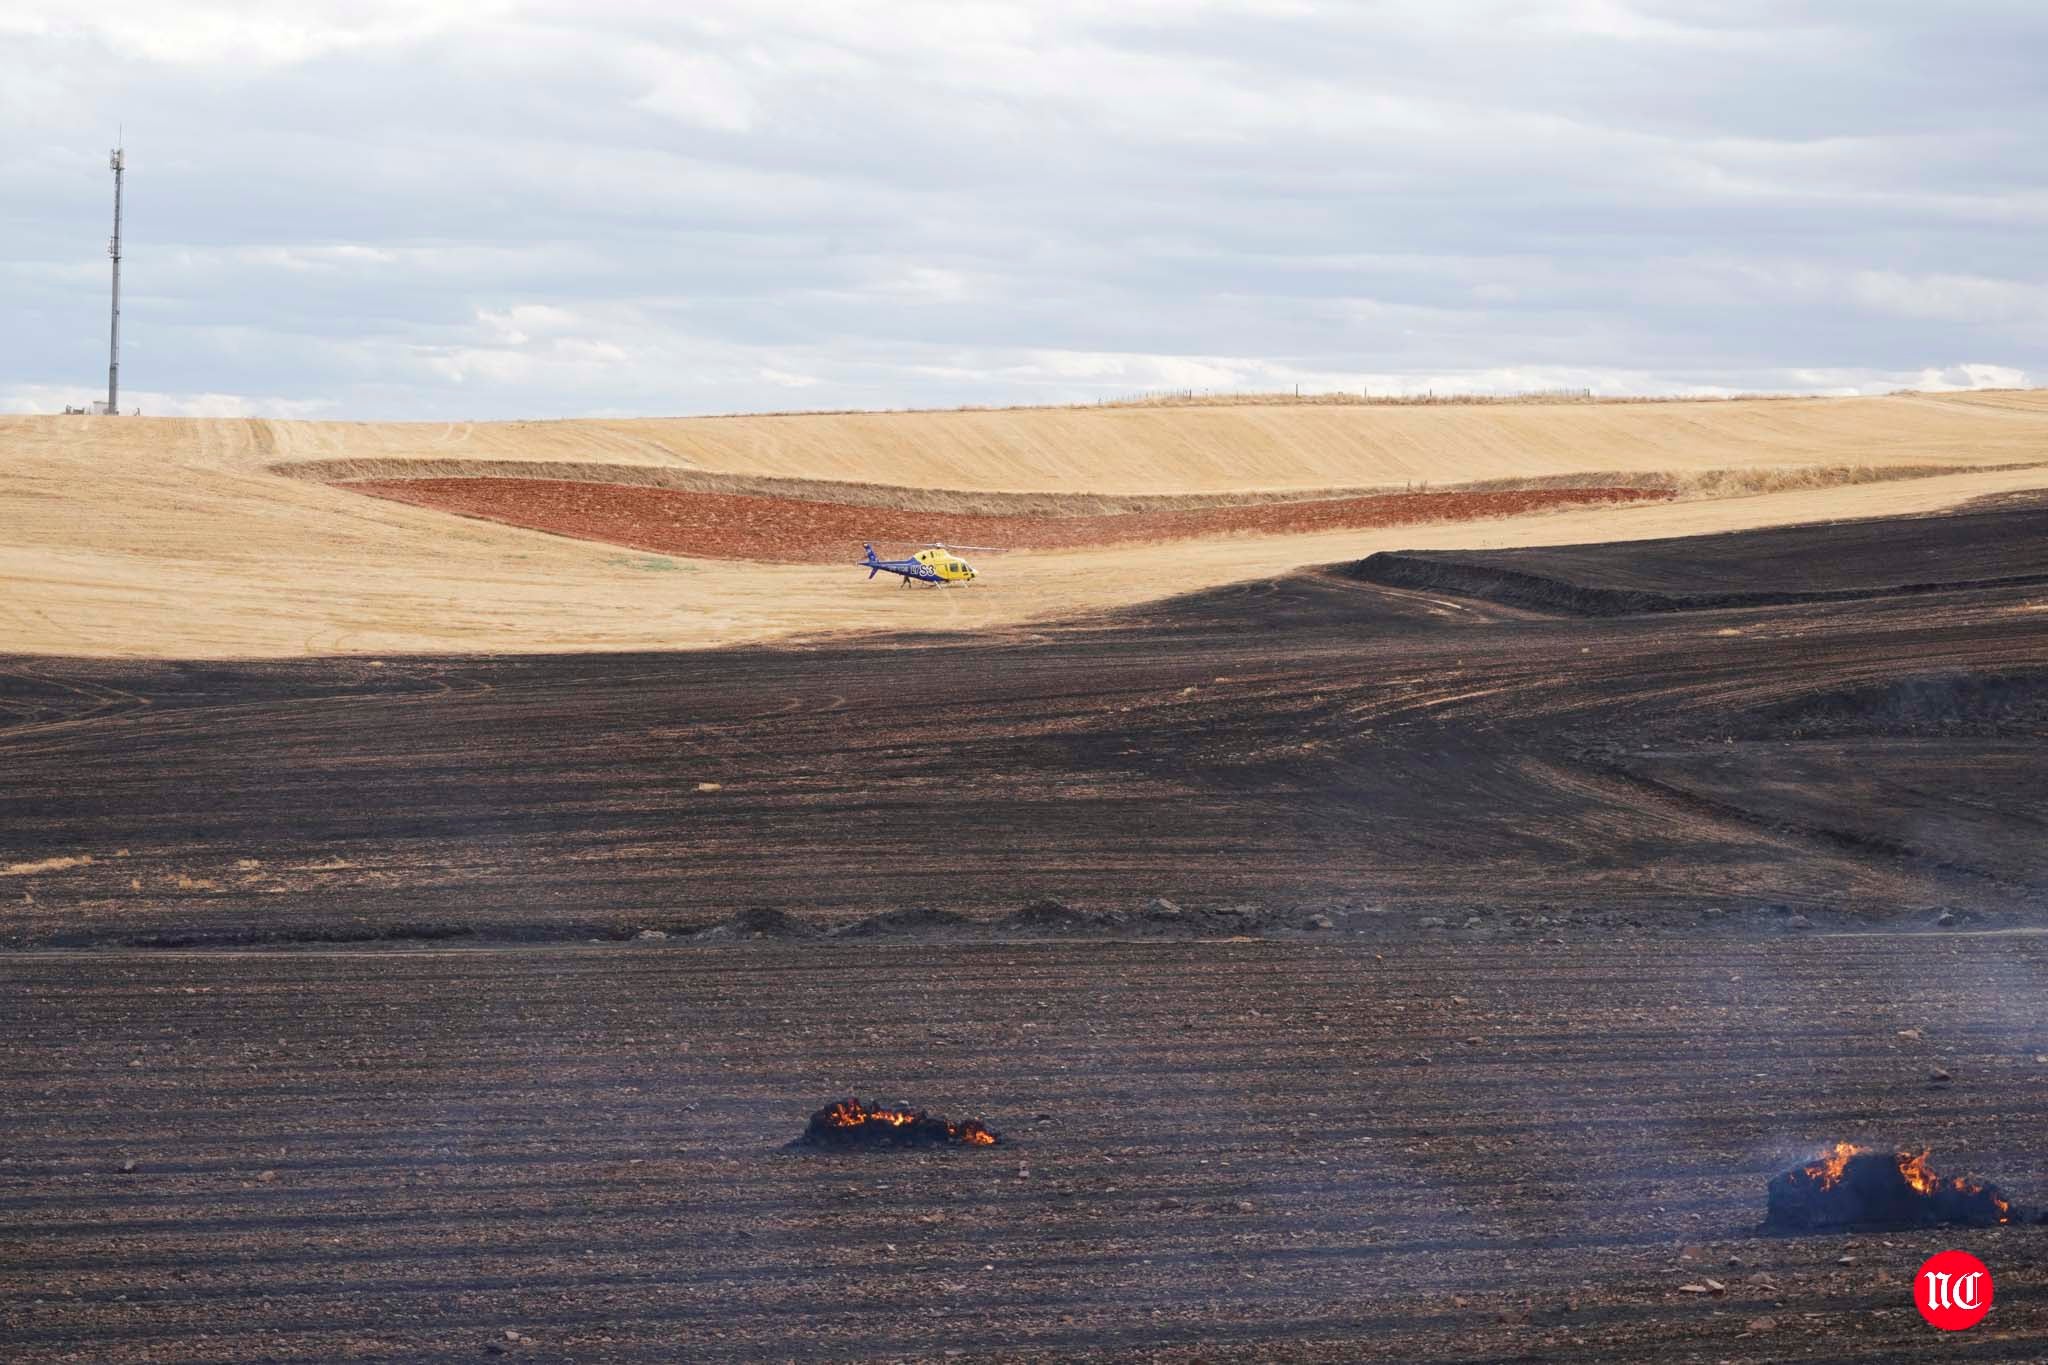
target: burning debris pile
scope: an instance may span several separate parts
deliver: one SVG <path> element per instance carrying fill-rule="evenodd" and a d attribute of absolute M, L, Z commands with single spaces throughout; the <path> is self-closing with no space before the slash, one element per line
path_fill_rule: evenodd
<path fill-rule="evenodd" d="M 870 1107 L 851 1097 L 813 1112 L 804 1133 L 791 1146 L 842 1149 L 864 1149 L 880 1147 L 993 1146 L 1001 1143 L 1001 1136 L 977 1120 L 965 1120 L 956 1124 L 922 1110 Z"/>
<path fill-rule="evenodd" d="M 1868 1150 L 1849 1143 L 1837 1143 L 1833 1149 L 1809 1164 L 1782 1173 L 1769 1183 L 1765 1229 L 1784 1232 L 1857 1227 L 1901 1227 L 1943 1225 L 1987 1226 L 2031 1220 L 2019 1213 L 1995 1185 L 1975 1183 L 1963 1177 L 1941 1177 L 1928 1166 L 1928 1150 L 1916 1153 Z"/>

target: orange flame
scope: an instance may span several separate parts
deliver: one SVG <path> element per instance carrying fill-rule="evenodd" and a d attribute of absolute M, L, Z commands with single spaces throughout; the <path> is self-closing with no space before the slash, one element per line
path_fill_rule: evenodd
<path fill-rule="evenodd" d="M 899 1127 L 910 1125 L 921 1117 L 919 1112 L 880 1108 L 869 1108 L 856 1099 L 835 1102 L 828 1116 L 828 1122 L 838 1128 L 855 1128 L 871 1123 Z M 977 1120 L 968 1120 L 958 1124 L 948 1122 L 946 1126 L 949 1139 L 971 1145 L 998 1145 L 998 1136 Z"/>
<path fill-rule="evenodd" d="M 1816 1162 L 1806 1168 L 1806 1174 L 1818 1181 L 1823 1189 L 1832 1188 L 1841 1178 L 1851 1157 L 1863 1150 L 1852 1143 L 1837 1142 L 1831 1152 L 1825 1154 Z"/>
<path fill-rule="evenodd" d="M 1913 1153 L 1901 1152 L 1895 1154 L 1898 1170 L 1908 1186 L 1920 1195 L 1932 1195 L 1943 1183 L 1942 1179 L 1930 1166 L 1931 1147 Z M 1867 1149 L 1845 1142 L 1838 1142 L 1804 1171 L 1824 1189 L 1832 1188 L 1842 1177 L 1850 1159 Z M 1986 1192 L 1984 1186 L 1958 1176 L 1947 1181 L 1949 1188 L 1961 1195 L 1973 1195 Z M 2010 1221 L 2011 1205 L 2006 1199 L 1990 1193 L 1989 1198 L 1998 1211 L 2000 1223 Z"/>
<path fill-rule="evenodd" d="M 858 1127 L 867 1123 L 878 1123 L 893 1126 L 903 1126 L 914 1122 L 917 1115 L 911 1112 L 878 1108 L 869 1109 L 857 1100 L 844 1100 L 835 1103 L 829 1116 L 829 1121 L 836 1127 Z"/>
<path fill-rule="evenodd" d="M 1898 1154 L 1898 1166 L 1901 1174 L 1911 1188 L 1921 1194 L 1932 1194 L 1941 1181 L 1926 1163 L 1932 1149 L 1924 1149 L 1914 1154 L 1902 1153 Z M 1957 1187 L 1961 1189 L 1964 1183 L 1958 1178 Z"/>

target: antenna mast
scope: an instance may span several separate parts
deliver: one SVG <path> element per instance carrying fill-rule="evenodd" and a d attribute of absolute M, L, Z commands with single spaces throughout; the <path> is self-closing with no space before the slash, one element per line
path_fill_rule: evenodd
<path fill-rule="evenodd" d="M 109 164 L 114 176 L 115 186 L 113 232 L 108 246 L 112 264 L 112 298 L 110 328 L 110 358 L 106 410 L 108 415 L 117 415 L 119 359 L 121 242 L 121 204 L 125 157 L 123 148 L 111 150 Z"/>

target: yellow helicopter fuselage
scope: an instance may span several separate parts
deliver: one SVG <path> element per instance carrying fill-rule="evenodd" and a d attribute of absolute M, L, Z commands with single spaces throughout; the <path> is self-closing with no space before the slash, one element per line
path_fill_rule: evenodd
<path fill-rule="evenodd" d="M 953 551 L 941 545 L 934 545 L 919 551 L 909 558 L 894 560 L 881 559 L 870 542 L 865 548 L 864 559 L 855 562 L 869 570 L 869 580 L 884 572 L 899 576 L 906 587 L 916 581 L 931 586 L 941 586 L 950 582 L 966 582 L 976 578 L 976 571 Z"/>
<path fill-rule="evenodd" d="M 928 568 L 940 578 L 947 581 L 968 581 L 976 577 L 975 570 L 965 561 L 943 547 L 932 547 L 919 552 L 913 557 Z"/>

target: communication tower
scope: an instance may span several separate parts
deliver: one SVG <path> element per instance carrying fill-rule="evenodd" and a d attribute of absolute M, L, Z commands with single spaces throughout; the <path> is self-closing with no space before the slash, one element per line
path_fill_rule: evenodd
<path fill-rule="evenodd" d="M 117 147 L 110 152 L 109 164 L 115 178 L 113 230 L 108 246 L 112 265 L 112 295 L 110 325 L 110 357 L 107 396 L 103 410 L 110 415 L 118 414 L 121 241 L 121 208 L 125 158 L 124 149 Z"/>

